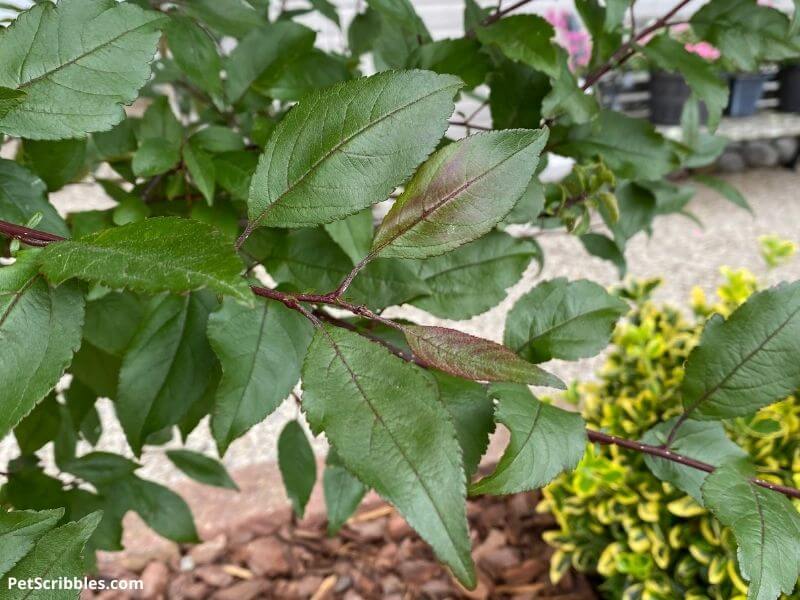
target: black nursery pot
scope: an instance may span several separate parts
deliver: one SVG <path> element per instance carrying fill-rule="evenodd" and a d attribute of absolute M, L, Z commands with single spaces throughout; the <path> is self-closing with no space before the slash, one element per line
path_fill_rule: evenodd
<path fill-rule="evenodd" d="M 780 111 L 787 112 L 800 112 L 800 65 L 786 65 L 780 69 L 778 76 L 779 82 L 779 103 L 778 107 Z"/>
<path fill-rule="evenodd" d="M 738 74 L 729 76 L 730 95 L 728 105 L 724 114 L 734 117 L 742 117 L 751 115 L 755 113 L 757 109 L 757 104 L 761 97 L 763 92 L 763 85 L 767 78 L 766 74 L 756 73 L 749 74 Z"/>
<path fill-rule="evenodd" d="M 649 92 L 650 121 L 655 124 L 664 125 L 676 125 L 680 123 L 682 112 L 687 100 L 691 96 L 691 91 L 682 75 L 663 71 L 654 71 L 650 73 Z M 705 123 L 707 119 L 707 108 L 701 101 L 700 106 L 700 117 L 701 123 Z"/>

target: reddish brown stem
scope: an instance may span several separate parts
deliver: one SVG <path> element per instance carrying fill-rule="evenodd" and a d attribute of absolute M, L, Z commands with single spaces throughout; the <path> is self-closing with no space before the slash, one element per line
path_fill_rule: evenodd
<path fill-rule="evenodd" d="M 382 323 L 393 328 L 400 329 L 400 325 L 391 320 L 381 316 L 364 306 L 351 303 L 341 299 L 335 291 L 328 294 L 318 294 L 290 293 L 259 286 L 250 286 L 254 294 L 283 303 L 287 307 L 304 315 L 317 326 L 321 325 L 320 318 L 340 327 L 346 322 L 325 313 L 312 313 L 300 303 L 321 304 L 341 308 L 359 316 Z M 587 429 L 587 436 L 590 441 L 607 445 L 614 445 L 661 458 L 699 470 L 710 473 L 716 470 L 714 466 L 676 453 L 665 447 L 655 446 Z M 0 220 L 0 233 L 30 245 L 44 245 L 66 239 L 59 236 L 38 230 L 28 228 Z M 752 483 L 790 497 L 800 499 L 800 490 L 791 487 L 773 483 L 753 477 Z M 392 349 L 403 359 L 425 366 L 399 349 Z"/>
<path fill-rule="evenodd" d="M 588 74 L 582 88 L 585 91 L 594 85 L 608 72 L 614 68 L 619 66 L 628 60 L 636 53 L 635 46 L 637 42 L 658 30 L 668 25 L 670 19 L 686 5 L 691 1 L 689 0 L 682 0 L 651 25 L 636 34 L 619 48 L 607 61 L 592 72 Z"/>
<path fill-rule="evenodd" d="M 678 454 L 665 447 L 656 446 L 603 433 L 595 430 L 587 429 L 587 435 L 590 441 L 606 445 L 614 445 L 664 459 L 708 473 L 712 473 L 716 469 L 713 465 Z M 751 482 L 767 489 L 781 493 L 787 496 L 800 499 L 800 490 L 756 478 L 752 478 Z"/>

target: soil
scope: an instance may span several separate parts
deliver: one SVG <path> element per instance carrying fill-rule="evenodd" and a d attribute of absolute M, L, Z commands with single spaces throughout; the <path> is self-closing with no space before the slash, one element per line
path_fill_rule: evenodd
<path fill-rule="evenodd" d="M 430 549 L 389 505 L 374 499 L 366 501 L 335 538 L 326 536 L 326 519 L 321 511 L 297 521 L 287 507 L 249 516 L 198 545 L 178 547 L 176 552 L 144 561 L 123 557 L 100 562 L 98 578 L 143 579 L 145 590 L 137 593 L 105 592 L 96 596 L 84 591 L 83 599 L 121 600 L 126 598 L 200 600 L 310 599 L 314 600 L 335 599 L 351 600 L 428 598 L 511 599 L 589 600 L 597 598 L 586 578 L 570 571 L 556 586 L 550 583 L 548 571 L 552 550 L 541 540 L 541 533 L 556 526 L 551 515 L 535 513 L 536 494 L 520 494 L 504 498 L 484 497 L 467 503 L 473 541 L 473 553 L 480 581 L 475 591 L 464 590 L 435 559 Z"/>

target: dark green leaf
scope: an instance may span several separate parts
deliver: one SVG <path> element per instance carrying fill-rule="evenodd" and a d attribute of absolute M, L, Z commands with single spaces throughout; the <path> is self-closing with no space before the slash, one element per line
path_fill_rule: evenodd
<path fill-rule="evenodd" d="M 484 385 L 454 377 L 440 372 L 433 372 L 438 385 L 440 398 L 450 415 L 454 424 L 458 441 L 462 451 L 464 468 L 468 479 L 474 474 L 482 457 L 488 448 L 490 434 L 494 431 L 494 406 Z"/>
<path fill-rule="evenodd" d="M 204 22 L 220 33 L 238 38 L 243 37 L 254 28 L 266 23 L 266 18 L 261 16 L 253 6 L 244 0 L 193 0 L 183 6 L 190 15 Z"/>
<path fill-rule="evenodd" d="M 285 488 L 294 510 L 298 518 L 302 518 L 316 480 L 316 459 L 307 437 L 300 423 L 295 420 L 287 423 L 282 430 L 278 440 L 278 461 Z"/>
<path fill-rule="evenodd" d="M 26 511 L 0 512 L 0 577 L 4 576 L 11 568 L 31 551 L 37 542 L 46 532 L 50 531 L 63 516 L 63 509 L 38 512 Z"/>
<path fill-rule="evenodd" d="M 213 204 L 214 200 L 215 181 L 216 177 L 215 169 L 215 165 L 210 155 L 198 145 L 192 141 L 189 142 L 183 146 L 183 158 L 187 169 L 195 185 L 201 193 L 209 205 Z"/>
<path fill-rule="evenodd" d="M 713 190 L 726 199 L 735 205 L 752 213 L 753 212 L 747 200 L 733 185 L 722 179 L 717 178 L 704 174 L 695 174 L 694 179 L 698 182 Z"/>
<path fill-rule="evenodd" d="M 677 417 L 657 425 L 646 432 L 641 441 L 652 445 L 663 446 L 679 454 L 716 466 L 730 461 L 744 458 L 746 454 L 743 450 L 727 437 L 725 430 L 721 423 L 692 421 L 685 422 L 670 441 L 669 435 L 677 421 Z M 690 495 L 701 504 L 703 503 L 701 491 L 701 487 L 708 473 L 678 463 L 645 454 L 645 462 L 654 475 L 663 481 L 669 482 Z"/>
<path fill-rule="evenodd" d="M 312 91 L 351 79 L 351 75 L 345 58 L 324 53 L 320 50 L 314 49 L 294 59 L 285 58 L 262 74 L 252 86 L 255 90 L 269 97 L 285 101 L 299 100 Z"/>
<path fill-rule="evenodd" d="M 367 208 L 344 219 L 323 225 L 325 231 L 348 256 L 352 260 L 354 265 L 367 255 L 372 244 L 373 238 L 373 216 L 371 208 Z"/>
<path fill-rule="evenodd" d="M 594 121 L 570 129 L 565 140 L 559 143 L 553 150 L 564 155 L 580 158 L 600 158 L 622 178 L 633 179 L 658 180 L 678 167 L 679 161 L 672 143 L 656 132 L 653 126 L 645 121 L 608 110 L 603 110 Z"/>
<path fill-rule="evenodd" d="M 435 153 L 417 172 L 377 229 L 371 252 L 373 256 L 408 258 L 424 258 L 441 254 L 485 235 L 509 213 L 525 190 L 535 170 L 539 156 L 547 140 L 546 130 L 510 130 L 480 133 L 448 145 Z"/>
<path fill-rule="evenodd" d="M 533 490 L 544 486 L 561 473 L 575 468 L 585 453 L 586 437 L 583 420 L 579 414 L 568 412 L 540 401 L 524 385 L 510 384 L 492 384 L 489 389 L 490 395 L 498 400 L 495 418 L 509 429 L 511 435 L 508 446 L 493 473 L 470 486 L 470 495 L 485 494 L 507 494 Z"/>
<path fill-rule="evenodd" d="M 42 214 L 42 219 L 37 226 L 39 229 L 65 237 L 69 237 L 69 231 L 64 222 L 55 209 L 48 201 L 46 197 L 46 186 L 42 179 L 35 175 L 25 168 L 10 160 L 0 159 L 0 218 L 14 223 L 23 225 L 38 212 Z"/>
<path fill-rule="evenodd" d="M 553 27 L 543 18 L 537 15 L 528 14 L 524 15 L 515 15 L 503 18 L 487 27 L 481 27 L 476 30 L 478 39 L 485 45 L 495 45 L 510 59 L 524 63 L 539 71 L 543 72 L 552 77 L 559 76 L 558 54 L 555 47 L 551 40 L 554 35 Z"/>
<path fill-rule="evenodd" d="M 193 451 L 181 449 L 167 451 L 167 456 L 174 465 L 186 475 L 195 480 L 208 485 L 229 489 L 238 490 L 238 486 L 231 478 L 224 466 L 215 459 Z"/>
<path fill-rule="evenodd" d="M 134 476 L 130 476 L 116 482 L 105 492 L 119 502 L 129 504 L 131 509 L 138 513 L 144 522 L 155 531 L 164 537 L 179 543 L 195 543 L 199 541 L 190 509 L 181 497 L 164 486 Z"/>
<path fill-rule="evenodd" d="M 323 485 L 328 521 L 327 530 L 329 536 L 335 536 L 343 525 L 355 511 L 366 493 L 367 489 L 363 484 L 346 469 L 332 447 L 328 453 L 323 478 Z"/>
<path fill-rule="evenodd" d="M 32 454 L 49 442 L 55 439 L 58 434 L 61 424 L 59 413 L 59 405 L 53 393 L 36 406 L 14 429 L 14 435 L 22 454 Z"/>
<path fill-rule="evenodd" d="M 312 336 L 311 326 L 305 317 L 275 302 L 259 300 L 254 311 L 227 299 L 220 310 L 209 317 L 208 334 L 210 342 L 222 365 L 223 374 L 216 396 L 211 426 L 220 454 L 224 454 L 231 442 L 241 436 L 254 425 L 265 419 L 289 395 L 299 378 L 302 361 Z"/>
<path fill-rule="evenodd" d="M 616 321 L 628 311 L 627 304 L 618 298 L 607 293 L 601 286 L 587 280 L 569 282 L 564 278 L 557 278 L 540 284 L 519 299 L 509 313 L 506 324 L 504 344 L 532 362 L 541 362 L 556 358 L 571 360 L 593 356 L 607 345 Z"/>
<path fill-rule="evenodd" d="M 220 97 L 222 93 L 222 82 L 220 75 L 222 64 L 214 41 L 204 29 L 191 19 L 172 15 L 166 27 L 166 33 L 170 51 L 175 62 L 191 81 L 214 97 Z"/>
<path fill-rule="evenodd" d="M 84 174 L 84 166 L 86 155 L 86 139 L 73 140 L 49 141 L 25 140 L 22 146 L 22 155 L 24 164 L 43 179 L 49 191 L 55 191 Z"/>
<path fill-rule="evenodd" d="M 506 297 L 506 289 L 518 282 L 533 259 L 541 260 L 541 250 L 533 240 L 515 238 L 505 233 L 495 231 L 473 242 L 444 255 L 416 262 L 417 272 L 430 289 L 429 293 L 411 301 L 415 305 L 441 318 L 456 319 L 466 319 L 482 313 L 496 305 Z"/>
<path fill-rule="evenodd" d="M 35 263 L 36 257 L 33 251 L 20 253 L 14 265 L 0 267 L 0 345 L 3 349 L 0 357 L 0 439 L 10 432 L 56 385 L 80 344 L 84 313 L 84 299 L 80 287 L 72 283 L 53 288 L 37 273 Z"/>
<path fill-rule="evenodd" d="M 731 528 L 739 547 L 738 556 L 739 568 L 745 580 L 749 581 L 748 600 L 775 600 L 783 593 L 791 595 L 800 576 L 800 515 L 790 500 L 779 493 L 756 486 L 748 480 L 749 472 L 735 463 L 731 463 L 720 468 L 707 476 L 702 491 L 705 503 L 722 524 Z"/>
<path fill-rule="evenodd" d="M 44 248 L 38 257 L 43 273 L 52 281 L 58 283 L 74 277 L 116 288 L 124 288 L 152 293 L 165 291 L 183 292 L 207 287 L 220 294 L 229 295 L 242 302 L 252 305 L 252 295 L 245 280 L 241 276 L 244 267 L 228 240 L 214 228 L 200 222 L 174 217 L 162 217 L 143 221 L 85 236 L 79 240 L 54 243 Z"/>
<path fill-rule="evenodd" d="M 435 384 L 425 372 L 357 334 L 340 328 L 319 328 L 312 342 L 303 370 L 303 406 L 315 432 L 324 432 L 349 471 L 395 505 L 398 510 L 432 547 L 465 586 L 472 587 L 476 581 L 470 550 L 465 508 L 465 477 L 453 424 L 445 408 L 440 404 Z"/>
<path fill-rule="evenodd" d="M 21 585 L 13 586 L 9 583 L 12 578 L 18 581 L 30 580 L 45 577 L 52 582 L 62 578 L 77 579 L 83 576 L 84 568 L 83 550 L 85 545 L 100 521 L 102 513 L 96 511 L 77 522 L 68 523 L 45 533 L 36 541 L 35 546 L 8 571 L 0 582 L 4 600 L 45 600 L 77 596 L 71 592 L 55 594 L 53 590 L 24 589 Z"/>
<path fill-rule="evenodd" d="M 465 38 L 459 39 L 446 39 L 428 43 L 418 47 L 411 53 L 408 66 L 415 68 L 430 70 L 442 74 L 452 74 L 462 79 L 468 88 L 473 88 L 483 83 L 491 66 L 489 56 L 481 51 L 480 45 L 476 40 Z M 533 127 L 539 126 L 537 122 Z"/>
<path fill-rule="evenodd" d="M 338 85 L 309 95 L 282 120 L 270 138 L 252 180 L 249 207 L 250 226 L 304 227 L 338 220 L 385 199 L 396 186 L 403 182 L 436 145 L 447 126 L 446 120 L 453 109 L 453 96 L 461 85 L 457 78 L 423 71 L 388 72 Z M 346 106 L 361 108 L 347 112 Z"/>
<path fill-rule="evenodd" d="M 790 284 L 786 283 L 754 294 L 726 320 L 717 315 L 707 322 L 700 341 L 689 356 L 681 389 L 684 409 L 692 418 L 700 420 L 715 420 L 750 414 L 762 407 L 782 399 L 795 391 L 800 384 L 800 364 L 796 359 L 800 349 L 800 281 Z"/>
<path fill-rule="evenodd" d="M 620 279 L 625 276 L 627 269 L 627 264 L 624 256 L 615 242 L 604 235 L 595 233 L 588 233 L 580 236 L 580 240 L 587 252 L 592 255 L 610 262 L 617 268 Z"/>
<path fill-rule="evenodd" d="M 120 480 L 125 479 L 132 475 L 141 465 L 119 455 L 107 452 L 93 452 L 74 459 L 63 466 L 63 470 L 76 476 L 100 488 L 111 485 Z"/>
<path fill-rule="evenodd" d="M 489 75 L 489 103 L 494 129 L 526 128 L 533 129 L 538 127 L 541 121 L 541 106 L 544 98 L 550 90 L 549 78 L 542 73 L 526 65 L 505 60 Z"/>
<path fill-rule="evenodd" d="M 134 452 L 139 454 L 148 436 L 165 428 L 179 423 L 192 404 L 200 399 L 205 391 L 214 361 L 214 356 L 206 338 L 207 316 L 214 306 L 214 300 L 200 293 L 183 296 L 166 296 L 153 303 L 151 310 L 145 317 L 124 356 L 119 378 L 119 390 L 115 405 L 118 417 Z"/>

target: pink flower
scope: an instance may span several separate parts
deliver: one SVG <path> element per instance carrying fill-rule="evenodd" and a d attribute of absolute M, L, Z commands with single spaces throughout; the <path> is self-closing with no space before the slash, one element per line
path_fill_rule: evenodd
<path fill-rule="evenodd" d="M 720 51 L 709 43 L 704 41 L 696 43 L 687 43 L 684 47 L 688 52 L 696 54 L 702 58 L 709 61 L 714 61 L 720 57 Z"/>

